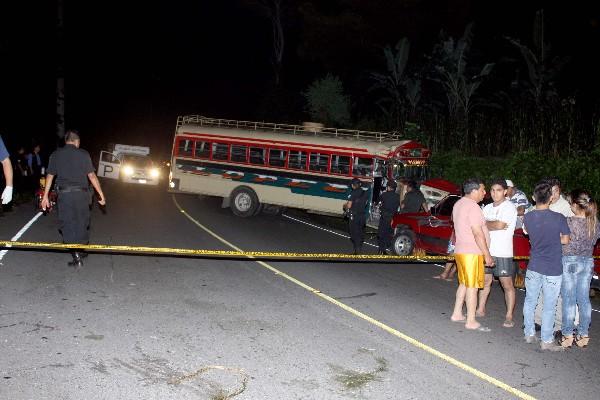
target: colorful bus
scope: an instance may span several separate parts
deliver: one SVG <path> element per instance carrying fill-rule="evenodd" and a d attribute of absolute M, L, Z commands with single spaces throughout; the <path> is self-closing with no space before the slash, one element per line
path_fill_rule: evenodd
<path fill-rule="evenodd" d="M 242 217 L 254 216 L 261 211 L 275 213 L 285 207 L 303 209 L 311 212 L 342 216 L 342 207 L 350 192 L 350 181 L 356 177 L 362 181 L 363 187 L 370 195 L 369 211 L 376 202 L 384 179 L 422 178 L 431 152 L 418 143 L 410 140 L 400 140 L 398 134 L 319 127 L 314 125 L 294 125 L 206 118 L 194 115 L 178 117 L 173 143 L 168 191 L 176 193 L 190 193 L 223 197 L 223 207 L 230 207 L 235 215 Z"/>

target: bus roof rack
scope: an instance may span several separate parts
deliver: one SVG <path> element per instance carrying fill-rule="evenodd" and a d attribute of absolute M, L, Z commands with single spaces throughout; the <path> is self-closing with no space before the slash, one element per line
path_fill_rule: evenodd
<path fill-rule="evenodd" d="M 399 132 L 380 132 L 344 129 L 323 127 L 321 124 L 313 123 L 305 123 L 301 125 L 284 124 L 261 122 L 232 120 L 209 118 L 198 115 L 187 115 L 185 116 L 178 116 L 176 129 L 183 125 L 192 125 L 224 128 L 254 130 L 252 131 L 264 131 L 277 132 L 298 135 L 311 135 L 323 137 L 330 137 L 351 138 L 361 140 L 382 142 L 389 140 L 399 140 L 401 135 Z"/>

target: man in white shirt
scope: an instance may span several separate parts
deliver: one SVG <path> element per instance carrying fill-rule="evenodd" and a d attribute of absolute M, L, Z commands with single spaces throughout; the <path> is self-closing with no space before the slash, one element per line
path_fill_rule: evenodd
<path fill-rule="evenodd" d="M 513 260 L 513 236 L 517 219 L 517 209 L 513 203 L 506 198 L 508 185 L 504 179 L 497 179 L 491 183 L 490 192 L 493 202 L 483 208 L 484 217 L 490 234 L 490 252 L 495 264 L 493 268 L 486 268 L 484 287 L 479 293 L 479 303 L 476 316 L 485 316 L 486 304 L 493 281 L 493 275 L 498 277 L 505 294 L 506 314 L 503 326 L 509 328 L 514 327 L 513 315 L 515 304 L 515 291 L 513 279 L 515 272 L 515 264 Z"/>
<path fill-rule="evenodd" d="M 550 206 L 550 210 L 557 212 L 563 215 L 568 218 L 574 216 L 574 214 L 568 201 L 562 196 L 561 191 L 561 183 L 559 179 L 555 177 L 552 177 L 544 179 L 552 186 L 552 193 Z"/>

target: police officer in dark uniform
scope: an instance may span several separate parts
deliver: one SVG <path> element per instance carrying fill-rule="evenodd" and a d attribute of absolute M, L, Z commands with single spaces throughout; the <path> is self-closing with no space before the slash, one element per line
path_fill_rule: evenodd
<path fill-rule="evenodd" d="M 88 152 L 80 148 L 80 138 L 78 132 L 70 129 L 65 136 L 65 147 L 56 150 L 51 156 L 48 167 L 44 194 L 41 205 L 44 210 L 49 207 L 48 195 L 55 176 L 57 176 L 56 187 L 58 194 L 58 215 L 64 243 L 89 244 L 90 206 L 90 199 L 88 178 L 99 197 L 98 201 L 101 206 L 106 204 L 104 195 L 94 169 Z M 76 251 L 72 253 L 73 260 L 67 264 L 78 269 L 83 265 L 82 259 L 86 253 Z"/>
<path fill-rule="evenodd" d="M 354 248 L 354 254 L 359 254 L 362 250 L 362 245 L 364 241 L 364 226 L 366 222 L 366 212 L 365 210 L 368 198 L 367 192 L 362 189 L 360 179 L 354 178 L 351 182 L 352 191 L 348 198 L 348 201 L 345 203 L 344 208 L 349 214 L 349 231 Z"/>
<path fill-rule="evenodd" d="M 394 215 L 398 210 L 400 203 L 399 195 L 396 192 L 397 185 L 395 181 L 390 179 L 388 182 L 385 192 L 380 195 L 380 216 L 378 228 L 378 248 L 379 246 L 378 254 L 382 255 L 387 254 L 386 251 L 391 245 L 393 233 L 391 222 Z"/>

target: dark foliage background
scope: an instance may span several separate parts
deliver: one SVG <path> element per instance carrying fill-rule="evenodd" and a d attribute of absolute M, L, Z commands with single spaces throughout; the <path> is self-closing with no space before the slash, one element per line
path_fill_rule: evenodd
<path fill-rule="evenodd" d="M 200 114 L 213 117 L 293 123 L 342 121 L 343 127 L 403 132 L 406 137 L 417 138 L 435 150 L 437 170 L 456 171 L 455 180 L 490 166 L 489 174 L 507 174 L 525 186 L 547 172 L 587 186 L 599 184 L 590 165 L 597 165 L 596 150 L 600 142 L 600 51 L 600 5 L 596 2 L 575 1 L 553 5 L 542 1 L 483 2 L 470 0 L 232 0 L 210 1 L 158 0 L 154 2 L 105 0 L 101 2 L 64 0 L 64 34 L 59 41 L 56 30 L 57 0 L 34 6 L 28 2 L 3 2 L 0 6 L 0 65 L 1 110 L 0 131 L 11 147 L 40 141 L 47 152 L 55 146 L 55 82 L 58 66 L 64 67 L 67 126 L 81 129 L 86 147 L 95 152 L 111 142 L 150 145 L 157 156 L 167 157 L 177 115 Z M 336 106 L 328 110 L 311 108 L 309 87 Z"/>

